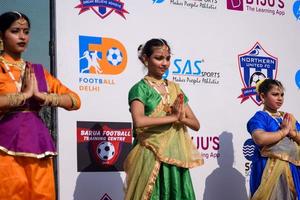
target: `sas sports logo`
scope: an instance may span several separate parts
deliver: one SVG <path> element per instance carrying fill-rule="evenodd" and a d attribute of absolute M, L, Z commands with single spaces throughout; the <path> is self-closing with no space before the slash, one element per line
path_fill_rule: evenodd
<path fill-rule="evenodd" d="M 256 83 L 260 80 L 266 78 L 272 78 L 272 79 L 276 78 L 277 72 L 278 63 L 278 59 L 266 52 L 258 42 L 248 52 L 238 55 L 238 63 L 240 74 L 241 79 L 243 84 L 242 93 L 238 98 L 242 98 L 241 103 L 245 101 L 250 98 L 258 105 L 262 105 L 262 101 L 259 98 L 256 91 Z"/>
<path fill-rule="evenodd" d="M 114 75 L 119 74 L 126 68 L 127 60 L 127 53 L 125 48 L 118 40 L 110 38 L 97 37 L 89 36 L 79 36 L 79 69 L 80 73 L 85 74 L 105 74 Z"/>
<path fill-rule="evenodd" d="M 91 10 L 97 15 L 101 18 L 103 19 L 108 16 L 113 12 L 119 15 L 125 19 L 126 19 L 125 14 L 125 13 L 128 14 L 129 12 L 124 9 L 124 2 L 121 2 L 121 0 L 81 0 L 79 6 L 78 4 L 75 8 L 80 8 L 79 15 L 86 11 Z"/>
<path fill-rule="evenodd" d="M 294 15 L 298 21 L 299 19 L 300 21 L 300 0 L 296 0 L 294 3 L 293 7 L 293 11 Z"/>

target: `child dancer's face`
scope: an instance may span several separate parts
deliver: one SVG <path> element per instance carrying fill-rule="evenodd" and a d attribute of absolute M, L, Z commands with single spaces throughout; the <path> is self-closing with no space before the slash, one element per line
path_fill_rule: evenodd
<path fill-rule="evenodd" d="M 3 33 L 2 38 L 4 45 L 4 51 L 9 54 L 12 55 L 18 55 L 24 52 L 26 48 L 29 41 L 29 27 L 28 22 L 23 18 L 21 18 L 12 23 L 12 25 Z"/>
<path fill-rule="evenodd" d="M 266 94 L 261 94 L 261 97 L 264 103 L 264 109 L 270 112 L 277 112 L 277 111 L 282 105 L 284 101 L 284 93 L 283 88 L 274 85 Z"/>

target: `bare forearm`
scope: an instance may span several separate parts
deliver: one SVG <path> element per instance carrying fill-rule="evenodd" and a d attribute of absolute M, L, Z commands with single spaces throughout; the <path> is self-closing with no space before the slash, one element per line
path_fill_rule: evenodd
<path fill-rule="evenodd" d="M 198 120 L 196 119 L 185 118 L 180 121 L 180 122 L 192 129 L 192 130 L 197 131 L 200 129 L 200 124 Z"/>
<path fill-rule="evenodd" d="M 150 127 L 153 126 L 168 124 L 173 123 L 177 121 L 177 117 L 173 115 L 168 116 L 158 117 L 141 116 L 136 119 L 133 118 L 133 123 L 136 128 Z"/>
<path fill-rule="evenodd" d="M 265 146 L 273 144 L 278 142 L 286 136 L 286 133 L 284 131 L 280 130 L 279 131 L 273 132 L 271 132 L 259 131 L 252 134 L 253 139 L 256 144 L 260 146 Z"/>

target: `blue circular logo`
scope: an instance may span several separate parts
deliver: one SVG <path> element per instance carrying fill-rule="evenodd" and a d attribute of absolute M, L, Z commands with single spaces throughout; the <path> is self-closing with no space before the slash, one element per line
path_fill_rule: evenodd
<path fill-rule="evenodd" d="M 297 20 L 300 20 L 300 0 L 299 0 L 295 1 L 295 2 L 293 6 L 293 12 Z"/>
<path fill-rule="evenodd" d="M 259 151 L 257 147 L 256 146 L 256 145 L 252 139 L 247 139 L 249 140 L 246 140 L 243 146 L 243 152 L 244 156 L 247 160 L 252 161 L 259 155 Z"/>
<path fill-rule="evenodd" d="M 295 82 L 298 88 L 300 89 L 300 71 L 299 69 L 296 73 L 295 78 Z"/>
<path fill-rule="evenodd" d="M 156 2 L 158 4 L 164 2 L 164 0 L 152 0 L 154 5 Z"/>

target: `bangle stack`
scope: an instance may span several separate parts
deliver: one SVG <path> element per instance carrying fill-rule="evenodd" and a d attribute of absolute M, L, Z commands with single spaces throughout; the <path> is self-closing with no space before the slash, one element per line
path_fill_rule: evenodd
<path fill-rule="evenodd" d="M 9 106 L 12 107 L 23 106 L 25 104 L 26 100 L 26 98 L 24 94 L 22 93 L 18 93 L 14 94 L 6 94 L 6 95 L 8 99 Z"/>
<path fill-rule="evenodd" d="M 43 104 L 40 105 L 42 106 L 50 106 L 57 107 L 59 105 L 60 101 L 60 96 L 57 94 L 52 93 L 50 94 L 45 94 L 45 99 Z"/>

